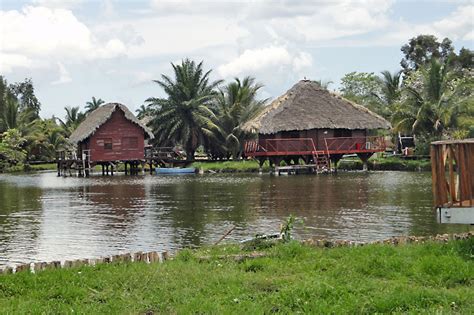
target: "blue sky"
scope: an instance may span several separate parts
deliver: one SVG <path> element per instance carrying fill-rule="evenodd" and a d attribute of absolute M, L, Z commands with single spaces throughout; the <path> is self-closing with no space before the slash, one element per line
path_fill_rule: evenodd
<path fill-rule="evenodd" d="M 458 51 L 461 47 L 474 48 L 474 1 L 342 0 L 302 1 L 294 0 L 270 1 L 261 0 L 233 1 L 173 0 L 126 1 L 46 0 L 19 1 L 1 0 L 0 5 L 0 73 L 10 82 L 20 81 L 27 77 L 32 78 L 36 88 L 36 93 L 42 104 L 42 117 L 63 116 L 65 106 L 83 106 L 93 96 L 123 103 L 133 110 L 137 108 L 149 97 L 163 95 L 161 90 L 150 80 L 159 78 L 162 73 L 171 74 L 170 62 L 175 63 L 186 57 L 203 62 L 206 69 L 213 68 L 212 79 L 229 79 L 250 75 L 265 85 L 261 96 L 273 98 L 283 93 L 301 78 L 329 80 L 335 83 L 329 87 L 337 90 L 341 76 L 352 71 L 377 72 L 384 70 L 397 71 L 402 55 L 399 48 L 417 34 L 432 34 L 440 38 L 449 37 Z"/>

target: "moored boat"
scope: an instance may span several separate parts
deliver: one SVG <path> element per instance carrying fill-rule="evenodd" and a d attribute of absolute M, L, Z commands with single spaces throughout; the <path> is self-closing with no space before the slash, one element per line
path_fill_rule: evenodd
<path fill-rule="evenodd" d="M 191 167 L 187 167 L 189 168 L 156 168 L 156 174 L 194 174 L 196 171 L 196 169 Z"/>

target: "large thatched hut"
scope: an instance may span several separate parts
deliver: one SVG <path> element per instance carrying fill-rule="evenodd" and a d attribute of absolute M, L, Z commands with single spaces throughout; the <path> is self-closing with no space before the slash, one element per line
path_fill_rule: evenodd
<path fill-rule="evenodd" d="M 77 147 L 77 156 L 81 159 L 87 159 L 88 163 L 99 164 L 119 162 L 134 162 L 144 160 L 144 147 L 145 139 L 152 139 L 155 135 L 141 122 L 134 115 L 126 106 L 118 103 L 108 103 L 91 112 L 79 126 L 74 131 L 69 138 L 69 141 Z"/>
<path fill-rule="evenodd" d="M 345 154 L 357 154 L 364 160 L 368 159 L 374 152 L 383 151 L 385 147 L 383 137 L 373 135 L 377 129 L 390 129 L 390 124 L 385 119 L 362 106 L 354 103 L 323 88 L 318 83 L 308 80 L 302 80 L 281 96 L 275 100 L 256 117 L 244 125 L 243 129 L 248 132 L 258 133 L 258 140 L 246 142 L 245 148 L 245 155 L 259 159 L 261 163 L 267 159 L 277 165 L 283 160 L 296 162 L 302 159 L 307 163 L 315 163 L 318 156 L 325 156 L 334 160 L 338 160 Z"/>

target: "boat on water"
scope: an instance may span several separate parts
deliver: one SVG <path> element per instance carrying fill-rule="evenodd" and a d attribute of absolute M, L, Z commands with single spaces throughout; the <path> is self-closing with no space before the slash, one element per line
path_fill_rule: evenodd
<path fill-rule="evenodd" d="M 191 167 L 187 168 L 156 168 L 156 174 L 194 174 L 196 171 L 196 169 Z"/>

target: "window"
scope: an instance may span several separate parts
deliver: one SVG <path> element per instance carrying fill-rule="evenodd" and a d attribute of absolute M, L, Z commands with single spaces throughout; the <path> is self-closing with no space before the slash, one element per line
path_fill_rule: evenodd
<path fill-rule="evenodd" d="M 103 139 L 104 145 L 104 150 L 112 150 L 113 148 L 112 139 L 110 138 L 106 138 L 108 139 Z"/>
<path fill-rule="evenodd" d="M 128 149 L 134 149 L 138 148 L 138 137 L 124 137 L 122 143 L 123 141 L 123 148 Z"/>

